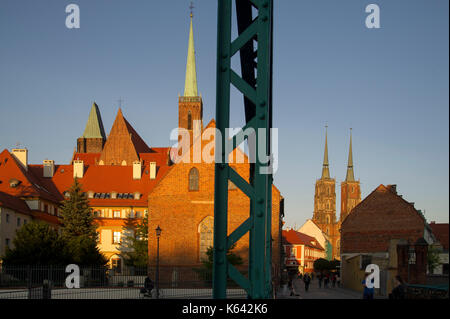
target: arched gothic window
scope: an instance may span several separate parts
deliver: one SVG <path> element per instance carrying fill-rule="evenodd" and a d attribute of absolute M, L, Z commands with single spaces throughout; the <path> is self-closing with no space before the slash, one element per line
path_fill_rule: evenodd
<path fill-rule="evenodd" d="M 191 111 L 188 111 L 188 115 L 187 119 L 188 123 L 187 124 L 187 128 L 188 130 L 192 130 L 192 116 Z"/>
<path fill-rule="evenodd" d="M 198 191 L 199 189 L 199 173 L 198 169 L 194 167 L 189 172 L 189 191 Z"/>
<path fill-rule="evenodd" d="M 199 255 L 200 261 L 204 260 L 208 258 L 206 254 L 209 247 L 213 247 L 213 236 L 214 218 L 211 216 L 206 216 L 199 225 L 198 227 L 199 237 Z"/>

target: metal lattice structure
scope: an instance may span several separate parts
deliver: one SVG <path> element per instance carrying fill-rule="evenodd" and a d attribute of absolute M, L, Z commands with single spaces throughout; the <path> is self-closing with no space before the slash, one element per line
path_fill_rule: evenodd
<path fill-rule="evenodd" d="M 272 174 L 262 173 L 271 164 L 262 162 L 258 155 L 260 143 L 256 142 L 255 148 L 250 151 L 250 179 L 249 183 L 228 165 L 228 153 L 222 148 L 229 141 L 225 131 L 230 125 L 230 90 L 232 84 L 243 95 L 244 101 L 246 126 L 232 138 L 234 150 L 239 142 L 248 137 L 243 134 L 249 128 L 254 129 L 255 141 L 265 140 L 265 154 L 270 156 L 270 130 L 272 126 L 272 58 L 273 0 L 235 0 L 238 37 L 232 41 L 233 0 L 218 0 L 217 88 L 216 95 L 216 128 L 221 132 L 221 139 L 216 138 L 216 162 L 215 166 L 214 243 L 213 296 L 220 299 L 226 298 L 226 284 L 228 276 L 247 291 L 249 299 L 268 298 L 272 297 L 271 254 L 271 206 Z M 250 198 L 250 217 L 230 234 L 227 233 L 228 217 L 228 184 L 229 180 Z M 227 261 L 227 250 L 248 232 L 250 233 L 248 279 Z M 231 68 L 231 58 L 240 53 L 241 76 Z"/>

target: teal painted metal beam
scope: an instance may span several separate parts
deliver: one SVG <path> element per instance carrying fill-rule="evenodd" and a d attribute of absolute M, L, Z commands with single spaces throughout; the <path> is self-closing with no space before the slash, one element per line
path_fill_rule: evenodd
<path fill-rule="evenodd" d="M 264 163 L 258 154 L 270 155 L 270 136 L 272 109 L 272 37 L 273 5 L 272 0 L 235 0 L 236 12 L 239 36 L 231 42 L 232 10 L 232 0 L 219 0 L 218 5 L 217 83 L 216 110 L 216 127 L 221 133 L 220 140 L 216 138 L 215 193 L 214 212 L 215 216 L 214 229 L 213 298 L 226 298 L 226 287 L 227 277 L 231 278 L 247 291 L 248 297 L 253 299 L 268 298 L 272 296 L 271 252 L 272 248 L 271 225 L 271 203 L 272 175 L 266 171 L 270 163 Z M 254 148 L 250 148 L 250 179 L 249 183 L 228 165 L 228 155 L 231 150 L 222 148 L 228 141 L 227 131 L 230 117 L 230 88 L 232 84 L 243 94 L 244 100 L 246 123 L 245 128 L 232 138 L 233 149 L 237 147 L 237 142 L 249 136 L 242 136 L 246 128 L 251 128 L 256 141 Z M 230 180 L 250 198 L 250 217 L 228 236 L 228 211 L 228 184 Z M 227 261 L 226 253 L 229 248 L 247 233 L 249 231 L 249 272 L 248 279 Z M 231 57 L 239 51 L 241 60 L 241 76 L 231 69 Z M 258 9 L 257 17 L 253 17 L 253 7 Z M 256 39 L 258 50 L 254 50 L 253 43 Z M 265 141 L 265 145 L 258 143 L 259 139 Z"/>

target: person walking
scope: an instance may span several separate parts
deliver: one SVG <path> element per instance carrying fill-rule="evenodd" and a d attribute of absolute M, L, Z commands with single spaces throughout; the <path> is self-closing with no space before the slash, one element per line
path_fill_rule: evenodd
<path fill-rule="evenodd" d="M 406 287 L 402 279 L 398 274 L 395 278 L 396 284 L 396 286 L 389 295 L 389 299 L 405 299 L 406 292 L 405 294 Z"/>
<path fill-rule="evenodd" d="M 305 292 L 308 292 L 309 287 L 311 279 L 308 273 L 306 273 L 303 278 L 304 283 L 305 287 Z"/>
<path fill-rule="evenodd" d="M 318 275 L 318 278 L 319 288 L 323 287 L 322 286 L 323 276 L 321 273 Z"/>
<path fill-rule="evenodd" d="M 329 278 L 329 274 L 326 274 L 324 278 L 324 288 L 328 288 L 328 284 L 330 279 Z"/>
<path fill-rule="evenodd" d="M 335 288 L 336 284 L 336 279 L 337 281 L 336 276 L 336 275 L 337 274 L 333 273 L 332 278 L 332 287 Z"/>
<path fill-rule="evenodd" d="M 373 285 L 370 289 L 369 287 L 368 284 L 368 279 L 369 273 L 366 273 L 365 278 L 362 282 L 363 288 L 363 299 L 367 299 L 370 300 L 374 299 L 374 290 Z M 372 284 L 374 280 L 372 278 Z"/>

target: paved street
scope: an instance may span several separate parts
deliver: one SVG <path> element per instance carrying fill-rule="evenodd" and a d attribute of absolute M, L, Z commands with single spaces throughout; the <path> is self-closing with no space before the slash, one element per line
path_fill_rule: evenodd
<path fill-rule="evenodd" d="M 300 279 L 295 279 L 293 284 L 295 292 L 299 296 L 289 296 L 289 291 L 280 291 L 279 298 L 298 299 L 362 299 L 362 294 L 358 292 L 353 291 L 342 288 L 331 288 L 331 286 L 328 288 L 320 288 L 318 286 L 318 280 L 314 279 L 310 284 L 308 292 L 305 292 L 304 283 Z"/>

